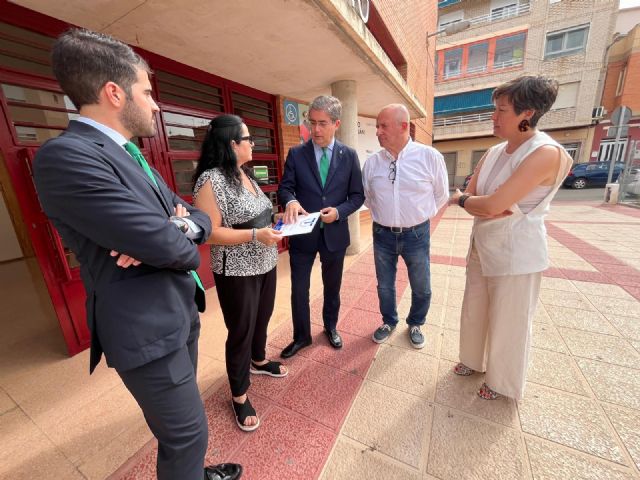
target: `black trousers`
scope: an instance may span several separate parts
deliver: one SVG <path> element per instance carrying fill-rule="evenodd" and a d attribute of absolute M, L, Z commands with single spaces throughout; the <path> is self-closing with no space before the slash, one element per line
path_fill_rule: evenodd
<path fill-rule="evenodd" d="M 299 342 L 311 340 L 310 310 L 309 301 L 310 277 L 315 257 L 319 252 L 321 264 L 324 297 L 323 306 L 323 322 L 326 329 L 331 330 L 336 328 L 337 324 L 340 306 L 340 292 L 344 260 L 346 248 L 332 252 L 328 250 L 324 238 L 324 232 L 320 232 L 317 250 L 309 252 L 290 247 L 290 261 L 292 288 L 291 300 L 292 308 L 294 341 Z"/>
<path fill-rule="evenodd" d="M 226 366 L 232 394 L 236 398 L 246 393 L 250 385 L 250 363 L 251 359 L 259 362 L 265 360 L 265 351 L 267 336 L 267 329 L 274 307 L 277 277 L 275 266 L 271 271 L 260 275 L 246 276 L 227 276 L 220 274 L 214 274 L 219 301 L 228 333 L 225 350 Z"/>
<path fill-rule="evenodd" d="M 134 397 L 141 408 L 150 429 L 158 441 L 157 476 L 158 480 L 202 480 L 204 473 L 204 459 L 208 442 L 208 426 L 205 412 L 196 381 L 198 342 L 200 323 L 197 318 L 192 321 L 190 334 L 186 345 L 166 356 L 135 369 L 118 372 L 125 385 Z"/>

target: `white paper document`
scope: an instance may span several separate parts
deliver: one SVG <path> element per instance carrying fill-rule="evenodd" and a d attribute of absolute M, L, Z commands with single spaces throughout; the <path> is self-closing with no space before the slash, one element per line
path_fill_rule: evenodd
<path fill-rule="evenodd" d="M 295 223 L 289 224 L 276 225 L 276 229 L 282 232 L 282 236 L 289 236 L 310 233 L 319 219 L 320 211 L 306 215 L 300 215 Z"/>

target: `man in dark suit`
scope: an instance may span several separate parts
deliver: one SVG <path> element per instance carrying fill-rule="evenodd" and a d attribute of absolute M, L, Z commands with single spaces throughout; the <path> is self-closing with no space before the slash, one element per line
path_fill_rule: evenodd
<path fill-rule="evenodd" d="M 211 222 L 207 215 L 188 205 L 171 191 L 157 172 L 151 169 L 130 138 L 155 136 L 156 132 L 155 118 L 158 108 L 152 97 L 148 65 L 130 47 L 106 35 L 74 28 L 59 37 L 53 48 L 53 69 L 62 88 L 79 110 L 80 115 L 63 134 L 42 146 L 35 159 L 34 177 L 41 204 L 69 248 L 73 250 L 81 264 L 81 274 L 87 295 L 87 317 L 91 333 L 91 373 L 104 353 L 109 366 L 115 369 L 140 406 L 151 430 L 158 440 L 157 475 L 159 479 L 230 480 L 241 477 L 241 467 L 233 463 L 203 468 L 208 436 L 207 420 L 196 382 L 197 343 L 200 329 L 198 310 L 204 311 L 204 292 L 194 270 L 200 265 L 197 244 L 204 242 L 210 234 Z"/>
<path fill-rule="evenodd" d="M 301 349 L 311 344 L 309 293 L 311 271 L 316 255 L 320 254 L 324 291 L 323 318 L 324 328 L 330 344 L 335 348 L 342 348 L 342 340 L 336 329 L 340 305 L 340 289 L 345 252 L 350 243 L 348 224 L 348 216 L 363 205 L 364 199 L 360 165 L 356 151 L 335 139 L 335 132 L 339 128 L 342 106 L 337 98 L 329 96 L 319 96 L 310 104 L 308 116 L 312 139 L 289 150 L 278 194 L 281 204 L 286 205 L 284 219 L 285 223 L 293 223 L 300 214 L 320 211 L 320 221 L 311 233 L 290 237 L 290 261 L 292 288 L 293 341 L 280 353 L 283 358 L 291 357 Z"/>

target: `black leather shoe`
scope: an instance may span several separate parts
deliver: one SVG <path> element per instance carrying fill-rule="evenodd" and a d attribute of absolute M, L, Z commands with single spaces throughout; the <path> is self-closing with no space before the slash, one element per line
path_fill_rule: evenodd
<path fill-rule="evenodd" d="M 311 345 L 311 340 L 307 340 L 309 341 L 295 342 L 290 343 L 287 347 L 285 347 L 281 353 L 281 358 L 289 358 L 295 355 L 301 349 Z"/>
<path fill-rule="evenodd" d="M 204 468 L 204 480 L 234 480 L 239 479 L 242 475 L 242 466 L 234 463 L 222 463 L 224 464 L 212 465 Z"/>
<path fill-rule="evenodd" d="M 341 337 L 337 331 L 336 329 L 329 330 L 325 329 L 325 334 L 327 335 L 329 342 L 333 348 L 339 349 L 342 348 L 343 344 Z"/>

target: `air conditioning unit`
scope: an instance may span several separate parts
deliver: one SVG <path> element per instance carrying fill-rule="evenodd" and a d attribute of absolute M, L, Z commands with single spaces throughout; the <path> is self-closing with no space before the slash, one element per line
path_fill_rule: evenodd
<path fill-rule="evenodd" d="M 597 120 L 601 119 L 607 114 L 607 110 L 603 106 L 599 106 L 592 109 L 592 118 L 593 120 Z"/>

